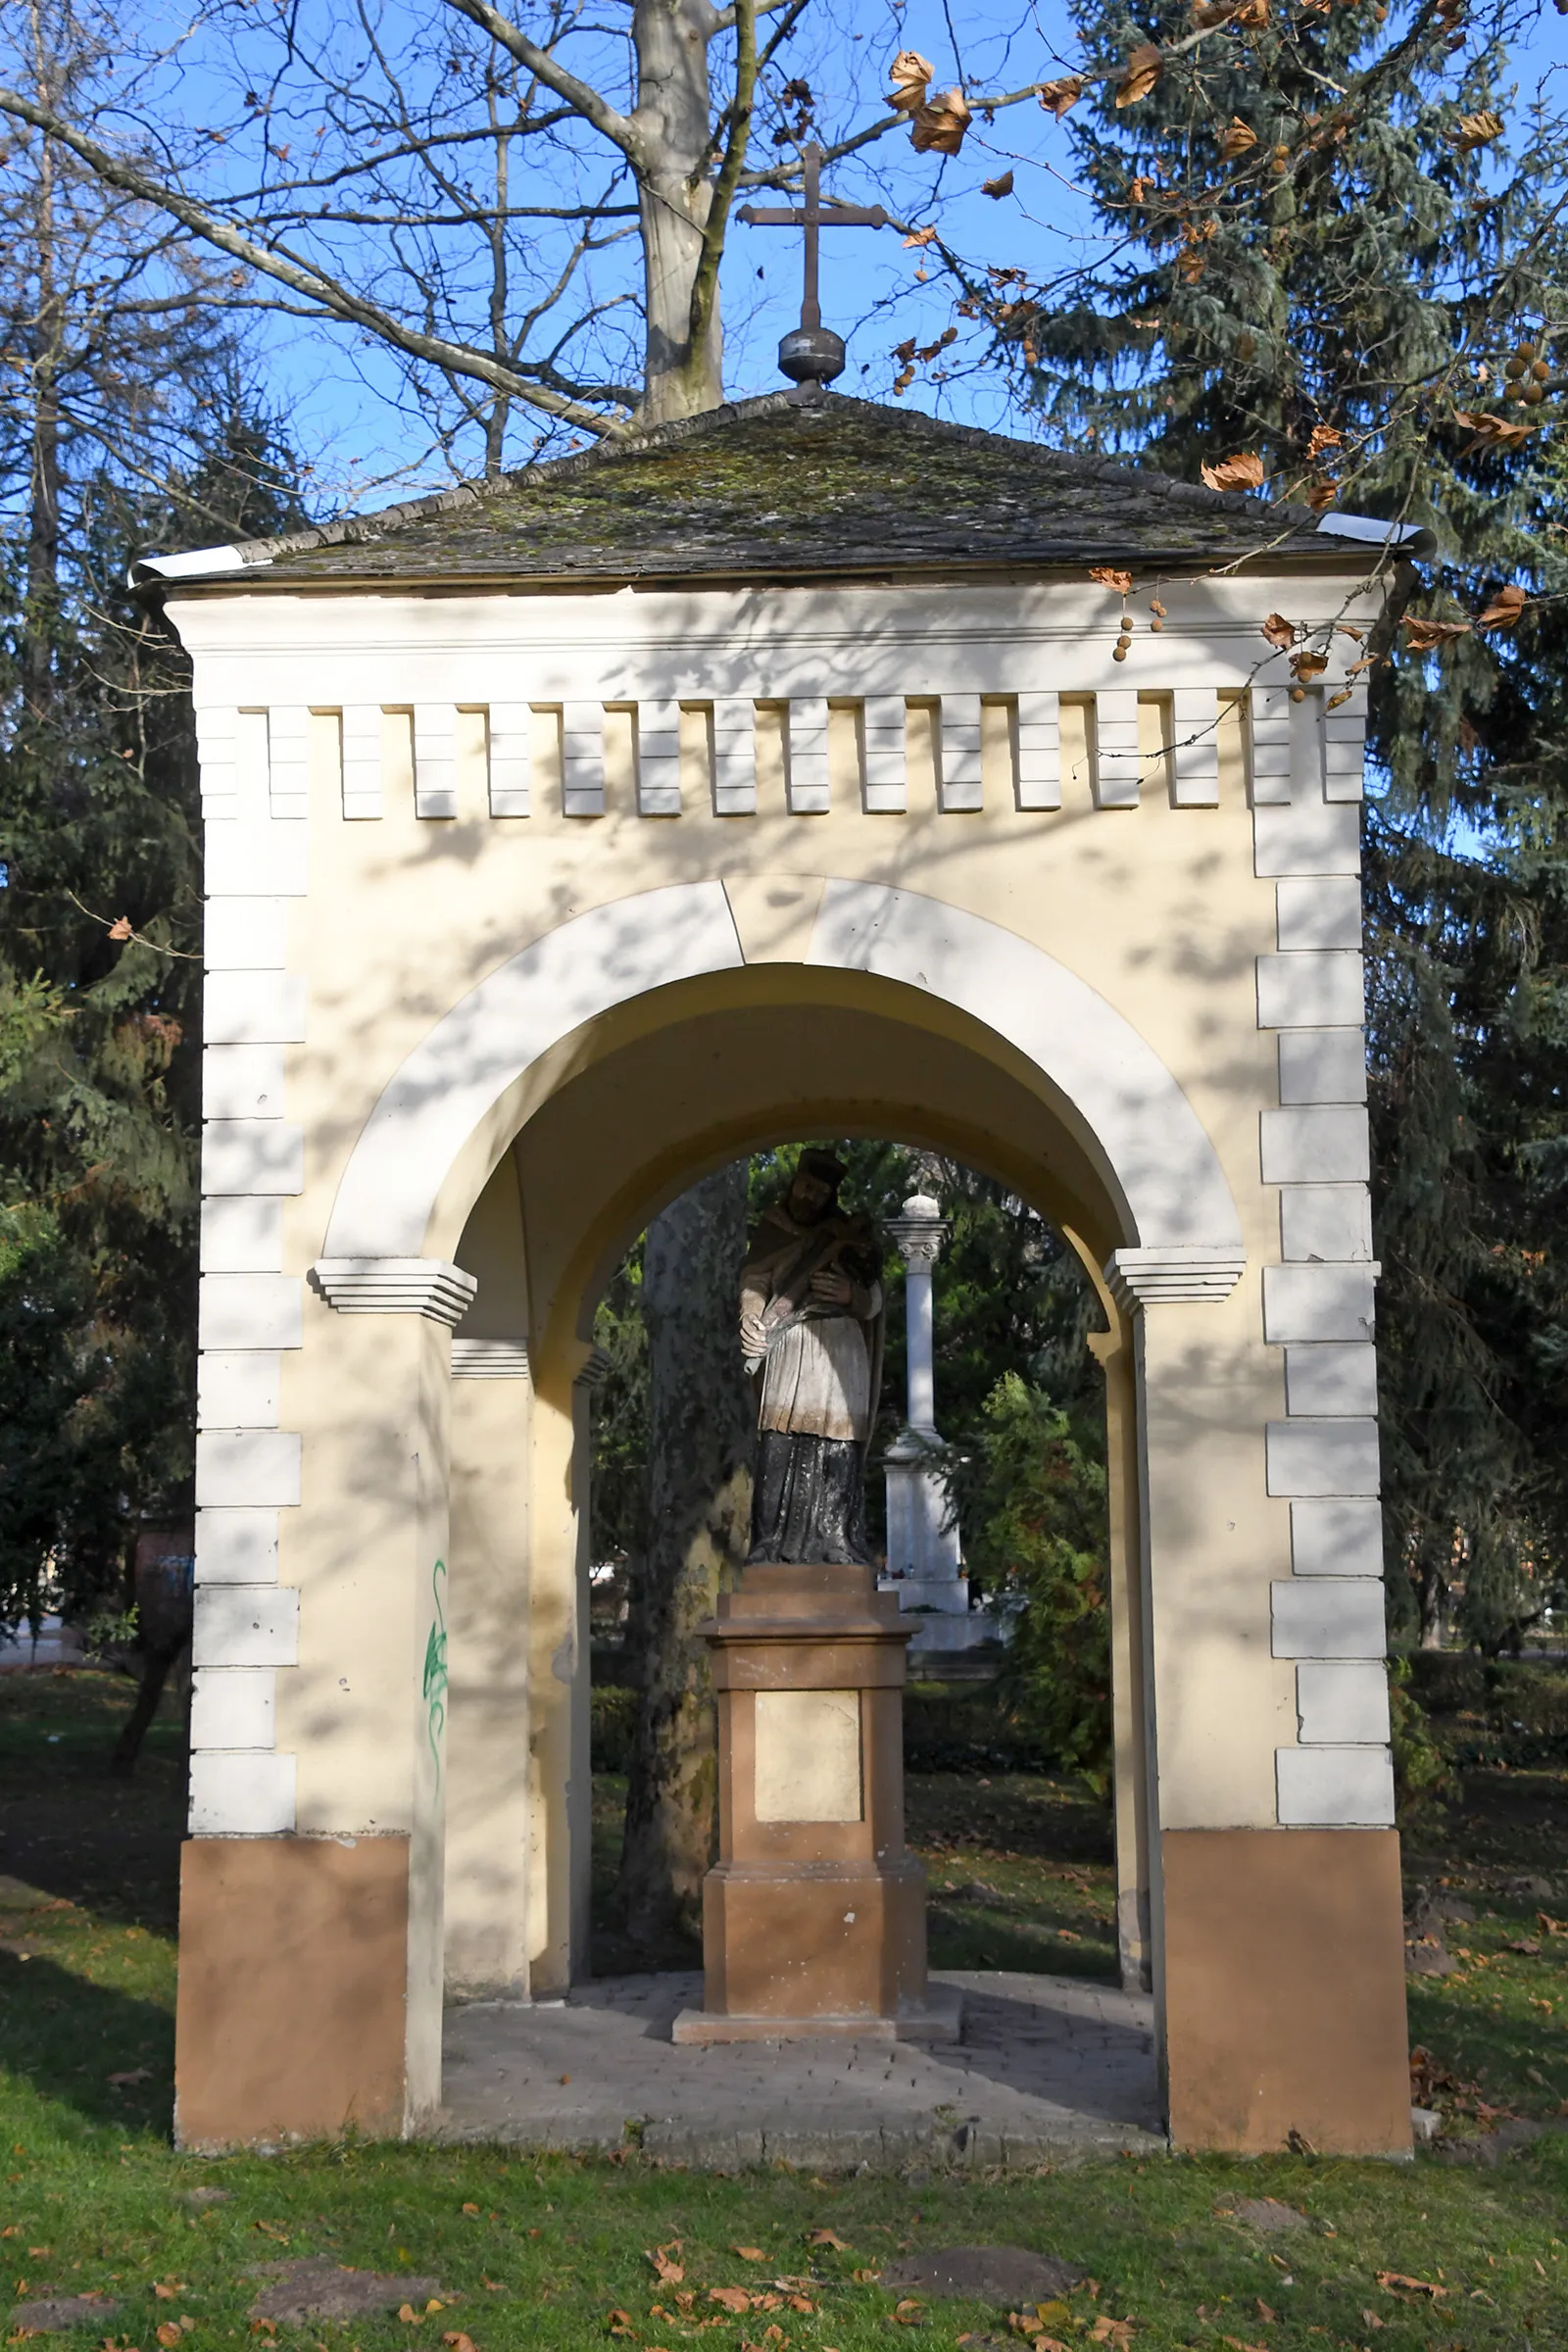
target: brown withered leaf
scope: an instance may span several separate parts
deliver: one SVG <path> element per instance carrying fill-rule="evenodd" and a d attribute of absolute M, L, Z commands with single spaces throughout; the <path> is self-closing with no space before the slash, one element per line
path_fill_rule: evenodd
<path fill-rule="evenodd" d="M 1207 268 L 1206 258 L 1200 249 L 1189 248 L 1179 256 L 1176 265 L 1176 273 L 1183 283 L 1191 285 L 1199 282 Z"/>
<path fill-rule="evenodd" d="M 1202 479 L 1209 488 L 1223 491 L 1261 488 L 1265 478 L 1263 461 L 1256 453 L 1239 453 L 1212 465 L 1204 464 L 1200 467 Z"/>
<path fill-rule="evenodd" d="M 472 2340 L 464 2330 L 443 2332 L 442 2341 L 443 2345 L 449 2347 L 451 2352 L 477 2352 Z"/>
<path fill-rule="evenodd" d="M 607 2317 L 607 2331 L 612 2337 L 623 2338 L 633 2336 L 634 2327 L 630 2313 L 620 2309 L 612 2309 Z"/>
<path fill-rule="evenodd" d="M 886 103 L 899 112 L 912 113 L 924 104 L 927 88 L 935 70 L 931 62 L 912 49 L 905 49 L 897 55 L 889 72 L 893 86 L 887 95 Z"/>
<path fill-rule="evenodd" d="M 1332 482 L 1325 481 L 1309 485 L 1303 493 L 1303 501 L 1313 512 L 1322 513 L 1334 506 L 1339 494 L 1338 486 Z"/>
<path fill-rule="evenodd" d="M 158 2342 L 168 2352 L 182 2342 L 182 2331 L 175 2322 L 164 2322 L 157 2327 L 156 2333 Z"/>
<path fill-rule="evenodd" d="M 680 2285 L 685 2277 L 684 2267 L 674 2258 L 681 2252 L 681 2241 L 675 2240 L 651 2251 L 645 2249 L 645 2257 L 650 2263 L 661 2284 Z"/>
<path fill-rule="evenodd" d="M 824 2227 L 810 2230 L 805 2233 L 804 2241 L 807 2245 L 827 2247 L 839 2251 L 848 2251 L 852 2248 L 830 2229 Z"/>
<path fill-rule="evenodd" d="M 1383 2271 L 1375 2274 L 1378 2284 L 1390 2291 L 1423 2294 L 1435 2301 L 1450 2292 L 1446 2284 L 1431 2282 L 1411 2276 L 1391 2271 Z"/>
<path fill-rule="evenodd" d="M 1277 650 L 1288 650 L 1294 645 L 1296 637 L 1296 626 L 1278 612 L 1270 613 L 1261 625 L 1261 632 L 1269 644 Z"/>
<path fill-rule="evenodd" d="M 1257 135 L 1238 117 L 1233 118 L 1221 139 L 1220 152 L 1222 159 L 1226 161 L 1236 160 L 1258 145 Z"/>
<path fill-rule="evenodd" d="M 911 120 L 911 143 L 915 151 L 955 155 L 959 152 L 971 119 L 971 111 L 961 91 L 956 86 L 922 105 Z"/>
<path fill-rule="evenodd" d="M 1474 434 L 1471 449 L 1488 445 L 1510 451 L 1518 448 L 1538 429 L 1536 425 L 1521 420 L 1483 412 L 1455 411 L 1455 422 Z"/>
<path fill-rule="evenodd" d="M 1504 125 L 1501 118 L 1490 108 L 1460 116 L 1451 137 L 1452 144 L 1461 154 L 1491 144 L 1502 135 Z"/>
<path fill-rule="evenodd" d="M 875 2283 L 880 2279 L 880 2272 L 873 2268 L 857 2268 L 853 2274 L 853 2279 L 855 2283 L 864 2284 Z"/>
<path fill-rule="evenodd" d="M 733 2313 L 742 2314 L 751 2309 L 752 2299 L 747 2289 L 736 2286 L 712 2288 L 709 2290 L 709 2300 Z"/>
<path fill-rule="evenodd" d="M 108 936 L 111 941 L 122 942 L 131 938 L 133 934 L 133 927 L 128 916 L 122 915 L 109 927 Z"/>
<path fill-rule="evenodd" d="M 1130 571 L 1108 566 L 1091 566 L 1089 575 L 1092 580 L 1114 590 L 1124 598 L 1132 593 L 1132 575 Z"/>
<path fill-rule="evenodd" d="M 992 199 L 1001 199 L 1012 193 L 1014 185 L 1014 174 L 1010 169 L 997 177 L 982 183 L 981 192 Z"/>
<path fill-rule="evenodd" d="M 1042 85 L 1039 94 L 1040 106 L 1059 120 L 1076 104 L 1083 94 L 1086 84 L 1083 76 L 1069 75 Z"/>
<path fill-rule="evenodd" d="M 1303 649 L 1292 655 L 1290 665 L 1293 672 L 1299 680 L 1309 680 L 1322 674 L 1328 666 L 1327 656 L 1307 649 Z"/>
<path fill-rule="evenodd" d="M 903 241 L 903 249 L 919 248 L 928 245 L 935 239 L 937 232 L 936 225 L 932 223 L 907 234 Z M 913 337 L 908 345 L 911 352 L 913 347 Z"/>
<path fill-rule="evenodd" d="M 892 2318 L 896 2323 L 906 2326 L 917 2326 L 924 2323 L 924 2305 L 917 2298 L 903 2298 L 896 2306 Z"/>
<path fill-rule="evenodd" d="M 1160 77 L 1163 64 L 1162 53 L 1156 44 L 1145 43 L 1136 47 L 1126 59 L 1122 80 L 1117 85 L 1114 104 L 1118 110 L 1138 102 L 1151 92 Z"/>
<path fill-rule="evenodd" d="M 1321 423 L 1314 425 L 1308 444 L 1307 458 L 1314 462 L 1327 452 L 1342 447 L 1344 435 L 1341 431 L 1326 424 Z"/>
<path fill-rule="evenodd" d="M 1514 627 L 1530 600 L 1522 587 L 1508 583 L 1496 591 L 1492 601 L 1477 617 L 1475 625 L 1479 629 L 1504 629 Z"/>
<path fill-rule="evenodd" d="M 1405 634 L 1404 642 L 1407 651 L 1418 653 L 1430 651 L 1471 632 L 1471 621 L 1442 621 L 1406 615 L 1401 624 Z"/>
<path fill-rule="evenodd" d="M 732 2245 L 729 2250 L 741 2258 L 753 2262 L 766 2261 L 768 2258 L 764 2250 L 756 2246 Z"/>

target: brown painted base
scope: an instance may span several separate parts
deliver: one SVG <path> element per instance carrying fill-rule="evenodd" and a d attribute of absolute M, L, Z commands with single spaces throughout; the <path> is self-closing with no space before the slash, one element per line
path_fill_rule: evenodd
<path fill-rule="evenodd" d="M 1403 1945 L 1397 1834 L 1391 1830 L 1233 1830 L 1166 1832 L 1162 1839 L 1165 2018 L 1170 2130 L 1174 2148 L 1260 2153 L 1302 2143 L 1321 2154 L 1404 2156 L 1411 2145 Z"/>
<path fill-rule="evenodd" d="M 341 1844 L 333 1838 L 199 1838 L 182 1847 L 174 2135 L 179 2146 L 201 2151 L 335 2136 L 350 2128 L 371 2134 L 399 2134 L 404 2127 L 409 1843 L 393 1836 Z"/>
<path fill-rule="evenodd" d="M 885 2043 L 956 2044 L 961 2039 L 963 1997 L 958 1987 L 935 1984 L 928 1985 L 925 2010 L 895 2017 L 835 2016 L 795 2019 L 714 2014 L 707 2010 L 684 2010 L 677 2015 L 672 2028 L 672 2042 L 685 2045 L 810 2039 L 864 2040 Z"/>
<path fill-rule="evenodd" d="M 705 2000 L 708 2011 L 719 2015 L 806 2022 L 840 2017 L 892 2021 L 902 2013 L 921 2014 L 926 2006 L 924 1871 L 915 1857 L 885 1865 L 824 1864 L 781 1868 L 736 1863 L 718 1864 L 705 1880 L 704 1926 Z"/>

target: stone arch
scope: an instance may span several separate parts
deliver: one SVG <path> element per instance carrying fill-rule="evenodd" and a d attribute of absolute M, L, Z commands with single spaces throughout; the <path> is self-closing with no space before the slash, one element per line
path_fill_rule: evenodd
<path fill-rule="evenodd" d="M 1171 1266 L 1229 1291 L 1244 1262 L 1239 1214 L 1213 1146 L 1182 1089 L 1147 1041 L 1095 989 L 1044 951 L 990 920 L 923 894 L 876 884 L 827 879 L 796 961 L 897 983 L 934 997 L 989 1029 L 1028 1061 L 1094 1150 L 1124 1233 L 1117 1260 L 1132 1279 Z M 418 1258 L 449 1170 L 499 1102 L 546 1053 L 598 1016 L 670 983 L 744 968 L 748 958 L 725 884 L 715 879 L 644 892 L 574 915 L 495 968 L 429 1030 L 387 1084 L 357 1141 L 337 1192 L 323 1247 L 326 1261 Z"/>

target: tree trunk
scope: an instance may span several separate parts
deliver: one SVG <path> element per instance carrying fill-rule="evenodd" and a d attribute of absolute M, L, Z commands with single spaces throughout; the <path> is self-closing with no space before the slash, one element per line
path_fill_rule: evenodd
<path fill-rule="evenodd" d="M 646 320 L 645 390 L 640 421 L 654 424 L 702 413 L 722 401 L 721 333 L 716 301 L 701 349 L 693 350 L 690 335 L 692 297 L 711 197 L 708 0 L 637 0 L 633 26 L 638 65 L 637 122 L 644 134 L 645 161 L 637 172 L 644 262 Z"/>
<path fill-rule="evenodd" d="M 1443 1537 L 1429 1532 L 1420 1541 L 1417 1556 L 1417 1585 L 1419 1615 L 1419 1646 L 1425 1650 L 1437 1650 L 1443 1647 L 1448 1590 L 1445 1569 L 1447 1547 Z"/>
<path fill-rule="evenodd" d="M 22 667 L 24 698 L 35 718 L 45 715 L 52 697 L 53 656 L 58 624 L 61 483 L 59 372 L 64 331 L 64 304 L 55 279 L 55 153 L 52 141 L 42 141 L 35 218 L 38 313 L 34 330 L 25 592 Z M 40 68 L 40 96 L 46 103 L 54 95 Z"/>
<path fill-rule="evenodd" d="M 695 1935 L 700 1925 L 703 1878 L 712 1858 L 716 1792 L 716 1725 L 707 1648 L 695 1631 L 738 1574 L 749 1541 L 755 1412 L 738 1343 L 738 1288 L 746 1242 L 748 1166 L 743 1161 L 704 1180 L 653 1221 L 646 1240 L 642 1292 L 649 1346 L 648 1548 L 630 1597 L 626 1643 L 643 1690 L 631 1759 L 621 1867 L 627 1930 L 636 1940 L 658 1947 L 675 1934 Z"/>

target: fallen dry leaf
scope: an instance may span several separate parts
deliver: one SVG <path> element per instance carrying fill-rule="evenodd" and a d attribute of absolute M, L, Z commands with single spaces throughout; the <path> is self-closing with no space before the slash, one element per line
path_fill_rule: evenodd
<path fill-rule="evenodd" d="M 920 106 L 911 122 L 911 144 L 916 151 L 955 155 L 958 153 L 970 123 L 971 111 L 961 91 L 956 87 Z"/>
<path fill-rule="evenodd" d="M 808 2297 L 797 2292 L 792 2292 L 786 2298 L 789 2308 L 801 2313 L 809 2314 L 816 2308 Z"/>
<path fill-rule="evenodd" d="M 156 2328 L 157 2341 L 167 2349 L 178 2345 L 182 2340 L 182 2330 L 175 2322 L 163 2322 Z"/>
<path fill-rule="evenodd" d="M 1042 86 L 1039 92 L 1040 103 L 1043 109 L 1052 113 L 1059 121 L 1081 97 L 1086 85 L 1084 77 L 1073 75 L 1056 79 Z"/>
<path fill-rule="evenodd" d="M 461 2209 L 464 2214 L 472 2217 L 477 2217 L 481 2208 L 474 2202 L 465 2202 Z"/>
<path fill-rule="evenodd" d="M 880 2278 L 880 2272 L 873 2268 L 862 2268 L 854 2270 L 853 2278 L 855 2283 L 868 2284 L 877 2282 Z"/>
<path fill-rule="evenodd" d="M 916 2326 L 923 2323 L 924 2311 L 922 2303 L 917 2298 L 905 2298 L 898 2303 L 892 2316 L 896 2323 L 906 2326 Z"/>
<path fill-rule="evenodd" d="M 1507 584 L 1497 590 L 1491 603 L 1477 617 L 1476 626 L 1482 629 L 1495 629 L 1510 628 L 1516 624 L 1529 600 L 1525 589 L 1513 584 Z"/>
<path fill-rule="evenodd" d="M 737 2244 L 730 2247 L 730 2251 L 743 2259 L 754 2262 L 760 2262 L 768 2259 L 766 2252 L 761 2248 Z"/>
<path fill-rule="evenodd" d="M 133 934 L 133 927 L 128 917 L 122 914 L 109 928 L 108 936 L 111 941 L 122 942 L 131 938 Z"/>
<path fill-rule="evenodd" d="M 1013 192 L 1014 182 L 1014 174 L 1010 169 L 996 178 L 982 182 L 981 192 L 987 196 L 996 199 L 1004 198 Z"/>
<path fill-rule="evenodd" d="M 893 86 L 887 95 L 886 103 L 898 112 L 912 113 L 925 104 L 927 88 L 935 70 L 933 65 L 915 50 L 906 49 L 897 55 L 889 72 Z"/>
<path fill-rule="evenodd" d="M 751 2310 L 751 2297 L 748 2291 L 740 2286 L 711 2287 L 709 2292 L 709 2300 L 733 2313 L 741 2314 Z"/>
<path fill-rule="evenodd" d="M 807 2231 L 803 2241 L 808 2245 L 828 2247 L 840 2251 L 851 2251 L 850 2245 L 828 2228 L 817 2228 Z"/>
<path fill-rule="evenodd" d="M 1149 94 L 1160 77 L 1162 71 L 1162 53 L 1156 45 L 1146 43 L 1135 48 L 1126 60 L 1123 77 L 1117 86 L 1114 104 L 1118 110 L 1137 102 Z"/>
<path fill-rule="evenodd" d="M 1257 135 L 1239 118 L 1233 118 L 1221 139 L 1220 153 L 1223 160 L 1235 160 L 1258 145 Z"/>
<path fill-rule="evenodd" d="M 1428 2281 L 1411 2276 L 1390 2271 L 1376 2273 L 1377 2283 L 1389 2291 L 1423 2294 L 1435 2300 L 1448 2293 L 1448 2289 L 1445 2284 Z"/>
<path fill-rule="evenodd" d="M 187 2291 L 185 2282 L 177 2279 L 168 2279 L 155 2282 L 154 2289 L 155 2296 L 160 2299 L 172 2300 Z M 38 2249 L 45 2252 L 49 2249 Z"/>
<path fill-rule="evenodd" d="M 472 2340 L 465 2331 L 456 2330 L 443 2333 L 442 2344 L 451 2348 L 451 2352 L 477 2352 Z"/>
<path fill-rule="evenodd" d="M 1113 589 L 1124 598 L 1132 593 L 1132 576 L 1130 571 L 1107 566 L 1091 566 L 1089 576 L 1097 583 Z"/>
<path fill-rule="evenodd" d="M 1201 478 L 1209 488 L 1224 491 L 1261 487 L 1265 477 L 1263 460 L 1255 453 L 1240 453 L 1224 459 L 1212 466 L 1203 463 L 1200 467 Z"/>
<path fill-rule="evenodd" d="M 607 2332 L 613 2337 L 627 2337 L 635 2333 L 631 2316 L 627 2311 L 612 2308 L 607 2316 Z"/>
<path fill-rule="evenodd" d="M 404 2302 L 398 2310 L 397 2317 L 401 2323 L 409 2325 L 421 2325 L 423 2315 L 416 2313 L 409 2302 Z"/>
<path fill-rule="evenodd" d="M 1256 2306 L 1259 2318 L 1268 2324 L 1277 2324 L 1278 2314 L 1259 2296 L 1256 2300 Z"/>
<path fill-rule="evenodd" d="M 681 2241 L 674 2240 L 652 2251 L 645 2250 L 645 2255 L 661 2283 L 678 2285 L 684 2280 L 685 2274 L 683 2266 L 672 2258 L 681 2252 Z"/>
<path fill-rule="evenodd" d="M 1501 118 L 1492 109 L 1483 109 L 1460 117 L 1451 137 L 1452 143 L 1459 152 L 1463 153 L 1492 143 L 1502 135 L 1504 125 Z"/>
<path fill-rule="evenodd" d="M 1111 2345 L 1114 2352 L 1122 2352 L 1132 2341 L 1132 2326 L 1129 2320 L 1118 2320 L 1102 2313 L 1094 2322 L 1089 2331 L 1091 2341 Z M 1245 2352 L 1257 2352 L 1257 2347 L 1248 2347 Z"/>
<path fill-rule="evenodd" d="M 289 2244 L 289 2235 L 276 2226 L 265 2221 L 258 2220 L 253 2226 L 259 2231 L 281 2244 Z"/>
<path fill-rule="evenodd" d="M 1277 650 L 1288 650 L 1295 642 L 1296 626 L 1276 611 L 1270 613 L 1261 625 L 1261 632 L 1269 644 Z"/>

